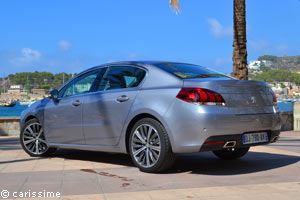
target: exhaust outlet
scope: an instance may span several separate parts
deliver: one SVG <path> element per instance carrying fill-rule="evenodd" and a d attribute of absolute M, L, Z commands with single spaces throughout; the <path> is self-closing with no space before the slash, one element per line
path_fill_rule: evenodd
<path fill-rule="evenodd" d="M 272 141 L 272 143 L 277 142 L 279 140 L 280 136 L 278 136 L 274 137 L 274 139 Z"/>
<path fill-rule="evenodd" d="M 231 148 L 235 147 L 236 143 L 236 141 L 227 141 L 223 147 L 224 148 Z"/>

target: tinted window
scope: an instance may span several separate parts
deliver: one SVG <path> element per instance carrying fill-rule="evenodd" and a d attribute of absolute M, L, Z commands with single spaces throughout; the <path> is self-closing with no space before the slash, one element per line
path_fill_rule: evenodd
<path fill-rule="evenodd" d="M 73 81 L 69 84 L 64 92 L 63 96 L 71 96 L 80 94 L 89 92 L 93 83 L 97 77 L 97 76 L 99 72 L 98 71 L 94 71 L 79 77 Z"/>
<path fill-rule="evenodd" d="M 211 78 L 209 77 L 216 78 L 226 78 L 231 79 L 230 77 L 226 76 L 226 75 L 204 67 L 195 65 L 178 63 L 160 63 L 158 64 L 154 64 L 158 67 L 178 77 L 183 79 L 194 78 Z"/>
<path fill-rule="evenodd" d="M 101 81 L 98 88 L 98 91 L 103 91 L 113 89 L 137 87 L 141 81 L 142 81 L 145 76 L 145 71 L 141 69 L 136 67 L 126 66 L 112 66 L 114 67 L 109 67 L 107 71 Z"/>

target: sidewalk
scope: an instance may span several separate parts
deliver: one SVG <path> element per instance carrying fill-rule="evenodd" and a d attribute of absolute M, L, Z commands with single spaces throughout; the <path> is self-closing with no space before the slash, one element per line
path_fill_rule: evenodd
<path fill-rule="evenodd" d="M 231 161 L 219 160 L 211 152 L 179 155 L 174 167 L 165 173 L 157 174 L 149 174 L 143 173 L 133 166 L 129 156 L 121 154 L 68 150 L 59 150 L 53 158 L 33 158 L 24 153 L 19 144 L 17 137 L 0 137 L 0 190 L 6 190 L 10 192 L 43 191 L 58 192 L 62 195 L 61 199 L 114 199 L 118 200 L 127 199 L 140 199 L 144 200 L 151 199 L 197 199 L 214 200 L 218 199 L 227 200 L 256 199 L 254 200 L 270 199 L 274 200 L 291 199 L 296 200 L 300 199 L 300 132 L 282 132 L 280 141 L 272 145 L 253 147 L 247 155 L 239 160 Z"/>

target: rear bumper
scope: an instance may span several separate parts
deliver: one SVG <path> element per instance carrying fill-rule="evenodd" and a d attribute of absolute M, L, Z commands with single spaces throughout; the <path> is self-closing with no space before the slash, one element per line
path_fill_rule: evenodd
<path fill-rule="evenodd" d="M 273 107 L 274 113 L 264 114 L 246 114 L 240 115 L 234 114 L 230 108 L 218 106 L 201 106 L 181 101 L 176 99 L 164 116 L 165 126 L 169 135 L 172 147 L 173 153 L 188 153 L 193 152 L 206 151 L 205 147 L 203 147 L 204 143 L 211 137 L 232 137 L 236 140 L 238 146 L 242 134 L 250 132 L 267 131 L 270 133 L 270 140 L 281 128 L 280 117 L 276 107 Z M 262 145 L 267 143 L 261 143 Z"/>
<path fill-rule="evenodd" d="M 268 131 L 268 137 L 269 141 L 267 142 L 251 144 L 243 144 L 242 138 L 243 134 L 231 135 L 212 136 L 206 139 L 206 140 L 202 146 L 199 151 L 201 152 L 205 151 L 209 151 L 220 150 L 224 149 L 224 145 L 229 141 L 235 141 L 236 143 L 234 147 L 235 148 L 242 148 L 254 146 L 263 145 L 271 143 L 276 142 L 280 134 L 280 131 Z M 224 141 L 224 143 L 216 144 L 213 143 L 217 141 Z"/>

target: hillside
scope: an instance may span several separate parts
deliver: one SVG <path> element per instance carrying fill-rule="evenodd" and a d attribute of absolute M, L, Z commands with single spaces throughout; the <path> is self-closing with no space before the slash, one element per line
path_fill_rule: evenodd
<path fill-rule="evenodd" d="M 282 55 L 284 56 L 280 57 L 269 55 L 263 55 L 265 56 L 261 56 L 257 59 L 260 61 L 264 60 L 271 61 L 271 63 L 269 67 L 272 69 L 279 69 L 286 70 L 294 72 L 300 72 L 300 56 L 288 56 Z"/>
<path fill-rule="evenodd" d="M 289 82 L 297 84 L 295 85 L 300 85 L 300 74 L 293 72 L 292 72 L 285 70 L 268 70 L 268 71 L 257 74 L 249 74 L 249 79 L 252 80 L 262 81 L 270 83 L 273 82 Z"/>
<path fill-rule="evenodd" d="M 35 88 L 39 88 L 48 90 L 52 88 L 57 88 L 63 84 L 63 81 L 66 81 L 70 79 L 74 74 L 61 73 L 53 74 L 50 72 L 40 72 L 36 71 L 34 72 L 24 72 L 13 74 L 11 74 L 7 77 L 3 79 L 2 77 L 0 80 L 0 92 L 4 90 L 5 89 L 7 90 L 10 86 L 11 85 L 21 85 L 25 88 L 27 84 L 27 78 L 28 76 L 29 87 L 30 89 Z"/>

